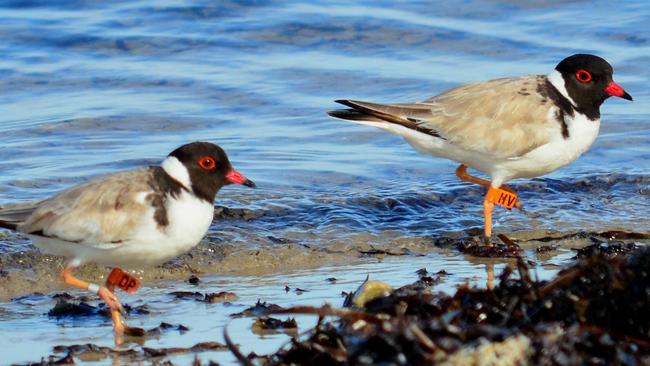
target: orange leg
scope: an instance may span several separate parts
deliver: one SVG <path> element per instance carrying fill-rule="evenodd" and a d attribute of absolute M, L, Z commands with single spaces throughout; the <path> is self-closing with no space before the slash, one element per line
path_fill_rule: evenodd
<path fill-rule="evenodd" d="M 467 173 L 467 166 L 461 163 L 456 170 L 457 177 L 462 181 L 481 185 L 488 188 L 488 192 L 485 197 L 483 202 L 484 216 L 484 238 L 486 245 L 490 245 L 490 240 L 492 233 L 492 214 L 494 207 L 494 202 L 488 199 L 492 190 L 493 191 L 498 187 L 493 187 L 490 181 L 473 176 Z M 509 187 L 502 185 L 500 189 L 510 192 L 516 196 L 516 193 Z M 522 209 L 522 205 L 517 197 L 517 200 L 514 207 Z"/>
<path fill-rule="evenodd" d="M 486 245 L 491 245 L 490 241 L 492 234 L 492 214 L 494 207 L 494 203 L 488 200 L 487 197 L 489 193 L 493 188 L 491 185 L 488 190 L 488 194 L 486 194 L 486 197 L 483 202 L 484 220 L 484 240 Z"/>
<path fill-rule="evenodd" d="M 456 170 L 456 174 L 458 178 L 462 181 L 481 185 L 487 187 L 491 186 L 491 182 L 471 175 L 467 173 L 467 166 L 463 164 L 460 164 Z"/>
<path fill-rule="evenodd" d="M 456 170 L 456 174 L 458 178 L 462 181 L 481 185 L 488 188 L 492 185 L 490 181 L 473 176 L 467 173 L 467 166 L 461 163 Z M 516 192 L 511 188 L 505 185 L 501 185 L 500 188 L 504 190 L 512 193 L 516 195 Z M 516 201 L 515 207 L 521 210 L 523 206 L 519 200 Z"/>
<path fill-rule="evenodd" d="M 115 332 L 115 333 L 119 334 L 123 334 L 125 329 L 125 325 L 121 315 L 122 308 L 120 304 L 120 308 L 118 309 L 111 308 L 111 316 Z M 108 277 L 105 283 L 106 288 L 114 295 L 115 285 L 109 282 Z"/>
<path fill-rule="evenodd" d="M 494 289 L 494 277 L 495 279 L 494 272 L 494 265 L 491 263 L 487 264 L 486 265 L 486 272 L 487 276 L 486 285 L 489 290 L 490 290 Z"/>
<path fill-rule="evenodd" d="M 120 334 L 124 332 L 124 326 L 119 315 L 122 307 L 118 299 L 113 292 L 106 287 L 99 287 L 97 294 L 109 307 L 111 311 L 114 329 L 115 332 Z M 74 267 L 66 267 L 62 273 L 62 277 L 65 283 L 74 287 L 85 289 L 89 289 L 89 286 L 98 286 L 96 285 L 92 285 L 85 281 L 76 278 L 73 274 Z M 115 315 L 117 312 L 117 320 Z"/>

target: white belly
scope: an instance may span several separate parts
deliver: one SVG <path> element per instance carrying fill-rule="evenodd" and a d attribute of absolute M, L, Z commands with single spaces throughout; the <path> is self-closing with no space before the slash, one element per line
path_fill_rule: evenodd
<path fill-rule="evenodd" d="M 565 117 L 570 137 L 564 138 L 559 130 L 552 134 L 551 140 L 546 144 L 539 147 L 518 158 L 508 159 L 497 165 L 492 173 L 493 178 L 505 181 L 514 178 L 528 178 L 540 176 L 551 172 L 574 161 L 589 149 L 598 136 L 600 125 L 600 120 L 592 121 L 577 113 L 575 118 Z M 554 124 L 558 121 L 549 121 Z"/>
<path fill-rule="evenodd" d="M 568 138 L 563 137 L 560 125 L 556 118 L 557 108 L 550 108 L 547 117 L 546 125 L 540 123 L 540 128 L 548 128 L 549 142 L 521 156 L 513 158 L 497 158 L 490 154 L 465 149 L 446 140 L 428 135 L 397 124 L 390 123 L 354 121 L 356 123 L 382 128 L 390 132 L 403 136 L 410 145 L 420 152 L 450 159 L 465 164 L 474 169 L 490 175 L 494 185 L 499 186 L 512 178 L 527 178 L 540 176 L 551 172 L 574 161 L 581 155 L 588 150 L 595 140 L 599 132 L 600 120 L 591 121 L 581 114 L 576 113 L 574 118 L 566 116 L 565 120 L 569 134 Z"/>
<path fill-rule="evenodd" d="M 136 228 L 130 239 L 117 243 L 77 243 L 35 236 L 31 236 L 34 244 L 46 253 L 66 257 L 78 264 L 91 262 L 103 265 L 124 267 L 128 268 L 157 265 L 174 258 L 188 251 L 199 243 L 206 233 L 213 219 L 214 208 L 212 204 L 196 198 L 182 190 L 178 198 L 167 200 L 167 213 L 169 224 L 164 227 L 159 227 L 153 217 L 154 209 L 149 209 L 144 218 Z"/>
<path fill-rule="evenodd" d="M 214 209 L 213 204 L 199 199 L 182 190 L 178 199 L 169 199 L 167 205 L 167 213 L 169 224 L 162 228 L 153 220 L 145 220 L 136 232 L 132 240 L 125 242 L 124 248 L 115 254 L 128 251 L 139 258 L 133 262 L 151 265 L 156 265 L 176 257 L 188 251 L 199 243 L 207 232 L 213 219 Z M 149 214 L 153 217 L 153 209 Z"/>

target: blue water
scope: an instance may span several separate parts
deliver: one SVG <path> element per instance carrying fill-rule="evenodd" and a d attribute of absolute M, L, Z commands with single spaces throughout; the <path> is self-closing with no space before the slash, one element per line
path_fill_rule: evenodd
<path fill-rule="evenodd" d="M 496 230 L 509 231 L 550 229 L 564 231 L 595 230 L 610 228 L 647 231 L 650 188 L 648 160 L 650 156 L 650 7 L 645 2 L 579 1 L 461 1 L 457 2 L 327 1 L 298 2 L 290 1 L 4 1 L 0 3 L 0 184 L 0 204 L 42 198 L 93 176 L 159 162 L 172 149 L 191 140 L 213 141 L 225 148 L 236 168 L 258 183 L 258 190 L 227 186 L 220 194 L 216 204 L 252 210 L 257 215 L 251 222 L 238 219 L 217 220 L 209 235 L 236 248 L 273 248 L 272 236 L 315 248 L 353 240 L 356 245 L 368 245 L 385 237 L 402 240 L 429 238 L 482 225 L 481 189 L 458 183 L 453 173 L 456 164 L 416 153 L 400 138 L 377 130 L 329 118 L 324 112 L 338 107 L 332 100 L 346 98 L 391 102 L 422 100 L 459 84 L 513 75 L 548 73 L 563 57 L 584 51 L 605 57 L 614 66 L 615 78 L 636 100 L 632 103 L 614 98 L 602 105 L 602 133 L 592 149 L 576 162 L 546 177 L 513 182 L 529 214 L 499 210 L 495 215 Z M 14 239 L 0 239 L 0 253 L 15 252 Z"/>
<path fill-rule="evenodd" d="M 129 1 L 18 1 L 4 2 L 0 12 L 1 58 L 0 63 L 0 132 L 4 137 L 0 155 L 0 203 L 41 198 L 91 176 L 158 162 L 176 146 L 192 140 L 208 140 L 222 144 L 237 167 L 262 186 L 257 192 L 227 188 L 221 195 L 225 201 L 261 208 L 278 205 L 288 208 L 260 226 L 271 229 L 280 215 L 284 222 L 310 224 L 318 228 L 336 218 L 356 229 L 378 230 L 395 228 L 408 215 L 407 224 L 423 235 L 480 225 L 480 206 L 472 189 L 458 184 L 452 172 L 455 164 L 416 153 L 397 136 L 328 118 L 324 112 L 337 107 L 331 100 L 344 97 L 381 101 L 418 101 L 461 83 L 519 74 L 548 73 L 560 59 L 575 52 L 591 52 L 605 57 L 615 66 L 616 80 L 636 98 L 634 103 L 612 99 L 603 106 L 603 130 L 597 144 L 579 161 L 521 191 L 524 202 L 539 212 L 578 203 L 574 210 L 555 212 L 537 224 L 553 227 L 558 219 L 575 228 L 596 219 L 624 223 L 632 218 L 645 218 L 647 205 L 649 139 L 648 106 L 650 7 L 643 3 L 583 2 L 523 5 L 517 3 L 484 1 L 394 4 L 390 2 L 239 2 Z M 602 197 L 571 183 L 606 176 L 621 174 L 602 189 L 626 203 L 611 210 Z M 526 228 L 528 219 L 516 217 L 502 221 L 506 228 Z M 380 202 L 391 197 L 400 203 L 389 211 Z M 555 190 L 556 179 L 569 184 Z M 428 199 L 440 195 L 443 203 Z"/>
<path fill-rule="evenodd" d="M 508 2 L 418 3 L 407 4 L 377 3 L 224 2 L 219 4 L 175 1 L 54 2 L 3 2 L 1 17 L 0 106 L 3 112 L 0 127 L 5 140 L 0 151 L 0 203 L 41 198 L 90 176 L 157 162 L 179 144 L 198 139 L 214 141 L 226 148 L 237 167 L 263 187 L 254 193 L 228 189 L 221 196 L 263 207 L 287 199 L 289 208 L 311 211 L 315 200 L 347 200 L 328 204 L 322 209 L 369 229 L 380 229 L 386 220 L 399 220 L 403 213 L 380 212 L 358 215 L 359 210 L 373 211 L 372 204 L 364 202 L 369 195 L 424 202 L 421 206 L 399 205 L 417 221 L 427 220 L 428 231 L 464 229 L 468 223 L 480 225 L 479 208 L 426 202 L 429 195 L 465 195 L 452 173 L 454 164 L 415 153 L 397 137 L 328 118 L 323 112 L 336 107 L 332 99 L 350 97 L 381 101 L 406 101 L 423 99 L 461 83 L 511 75 L 548 72 L 561 58 L 576 52 L 593 52 L 606 58 L 615 66 L 616 78 L 637 100 L 631 104 L 621 100 L 608 101 L 603 107 L 603 132 L 595 147 L 579 161 L 549 177 L 569 181 L 615 173 L 646 177 L 649 133 L 647 95 L 650 9 L 643 3 L 581 3 L 523 6 Z M 568 198 L 561 192 L 541 200 L 544 188 L 523 197 L 536 209 L 547 210 Z M 624 222 L 641 208 L 634 204 L 615 210 L 593 208 L 587 216 L 606 214 L 610 219 Z M 567 215 L 558 214 L 544 222 L 551 227 L 556 219 L 589 221 L 577 209 Z M 596 206 L 602 206 L 601 198 L 583 194 Z M 322 216 L 308 215 L 316 226 L 323 225 Z M 438 211 L 450 219 L 433 219 Z"/>

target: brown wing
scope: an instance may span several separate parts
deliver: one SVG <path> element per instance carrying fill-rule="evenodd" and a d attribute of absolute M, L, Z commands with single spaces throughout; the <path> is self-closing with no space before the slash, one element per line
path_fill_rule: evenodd
<path fill-rule="evenodd" d="M 547 126 L 547 116 L 551 101 L 537 91 L 546 81 L 545 76 L 527 76 L 525 77 L 500 79 L 465 85 L 448 91 L 422 102 L 409 104 L 379 104 L 346 100 L 339 103 L 352 107 L 354 111 L 350 110 L 330 112 L 333 116 L 346 119 L 344 114 L 353 115 L 355 120 L 399 123 L 406 126 L 410 124 L 416 129 L 434 136 L 438 136 L 465 149 L 505 158 L 518 157 L 548 142 L 550 135 Z M 359 114 L 367 115 L 365 120 Z M 384 118 L 385 114 L 391 117 Z"/>
<path fill-rule="evenodd" d="M 348 120 L 370 122 L 390 122 L 396 124 L 427 134 L 437 137 L 441 136 L 434 130 L 418 125 L 418 119 L 430 116 L 431 111 L 430 106 L 418 103 L 412 104 L 381 104 L 350 100 L 336 100 L 336 102 L 350 107 L 352 109 L 330 111 L 328 114 L 333 117 Z"/>
<path fill-rule="evenodd" d="M 73 187 L 34 205 L 33 212 L 16 226 L 20 232 L 31 233 L 92 245 L 100 245 L 106 243 L 119 243 L 128 239 L 147 208 L 147 203 L 152 197 L 147 197 L 151 192 L 150 180 L 151 168 L 143 168 L 137 170 L 122 172 L 94 179 L 90 181 Z"/>
<path fill-rule="evenodd" d="M 0 208 L 0 227 L 16 230 L 17 226 L 23 223 L 36 209 L 41 202 L 39 200 L 34 202 L 26 202 L 3 207 Z"/>

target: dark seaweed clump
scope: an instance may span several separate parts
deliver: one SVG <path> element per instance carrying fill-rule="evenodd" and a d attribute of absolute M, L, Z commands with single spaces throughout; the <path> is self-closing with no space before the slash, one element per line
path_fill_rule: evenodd
<path fill-rule="evenodd" d="M 200 342 L 191 347 L 152 348 L 146 347 L 119 349 L 91 344 L 62 345 L 54 347 L 53 351 L 58 354 L 66 354 L 62 357 L 53 355 L 43 359 L 39 362 L 28 363 L 20 366 L 75 365 L 75 358 L 88 361 L 111 361 L 111 364 L 116 365 L 128 364 L 141 365 L 148 361 L 152 365 L 173 365 L 172 363 L 161 358 L 173 355 L 194 353 L 195 357 L 192 365 L 202 366 L 203 364 L 198 357 L 197 353 L 206 352 L 222 351 L 227 349 L 225 345 L 217 342 Z M 218 365 L 218 364 L 208 360 L 207 365 Z"/>
<path fill-rule="evenodd" d="M 467 364 L 479 361 L 489 364 L 582 365 L 633 365 L 650 363 L 650 248 L 641 248 L 626 256 L 613 257 L 598 251 L 582 257 L 575 265 L 562 271 L 551 281 L 534 281 L 527 263 L 519 259 L 516 270 L 506 269 L 499 277 L 499 282 L 493 290 L 461 287 L 453 296 L 432 292 L 425 286 L 410 285 L 394 290 L 390 295 L 369 301 L 360 309 L 351 308 L 335 309 L 328 307 L 287 309 L 283 312 L 320 314 L 319 322 L 306 339 L 296 339 L 275 354 L 261 358 L 253 355 L 241 361 L 250 365 L 255 358 L 267 365 L 418 365 L 443 363 Z M 334 316 L 336 320 L 327 320 L 326 316 Z M 461 350 L 466 358 L 460 358 Z"/>

